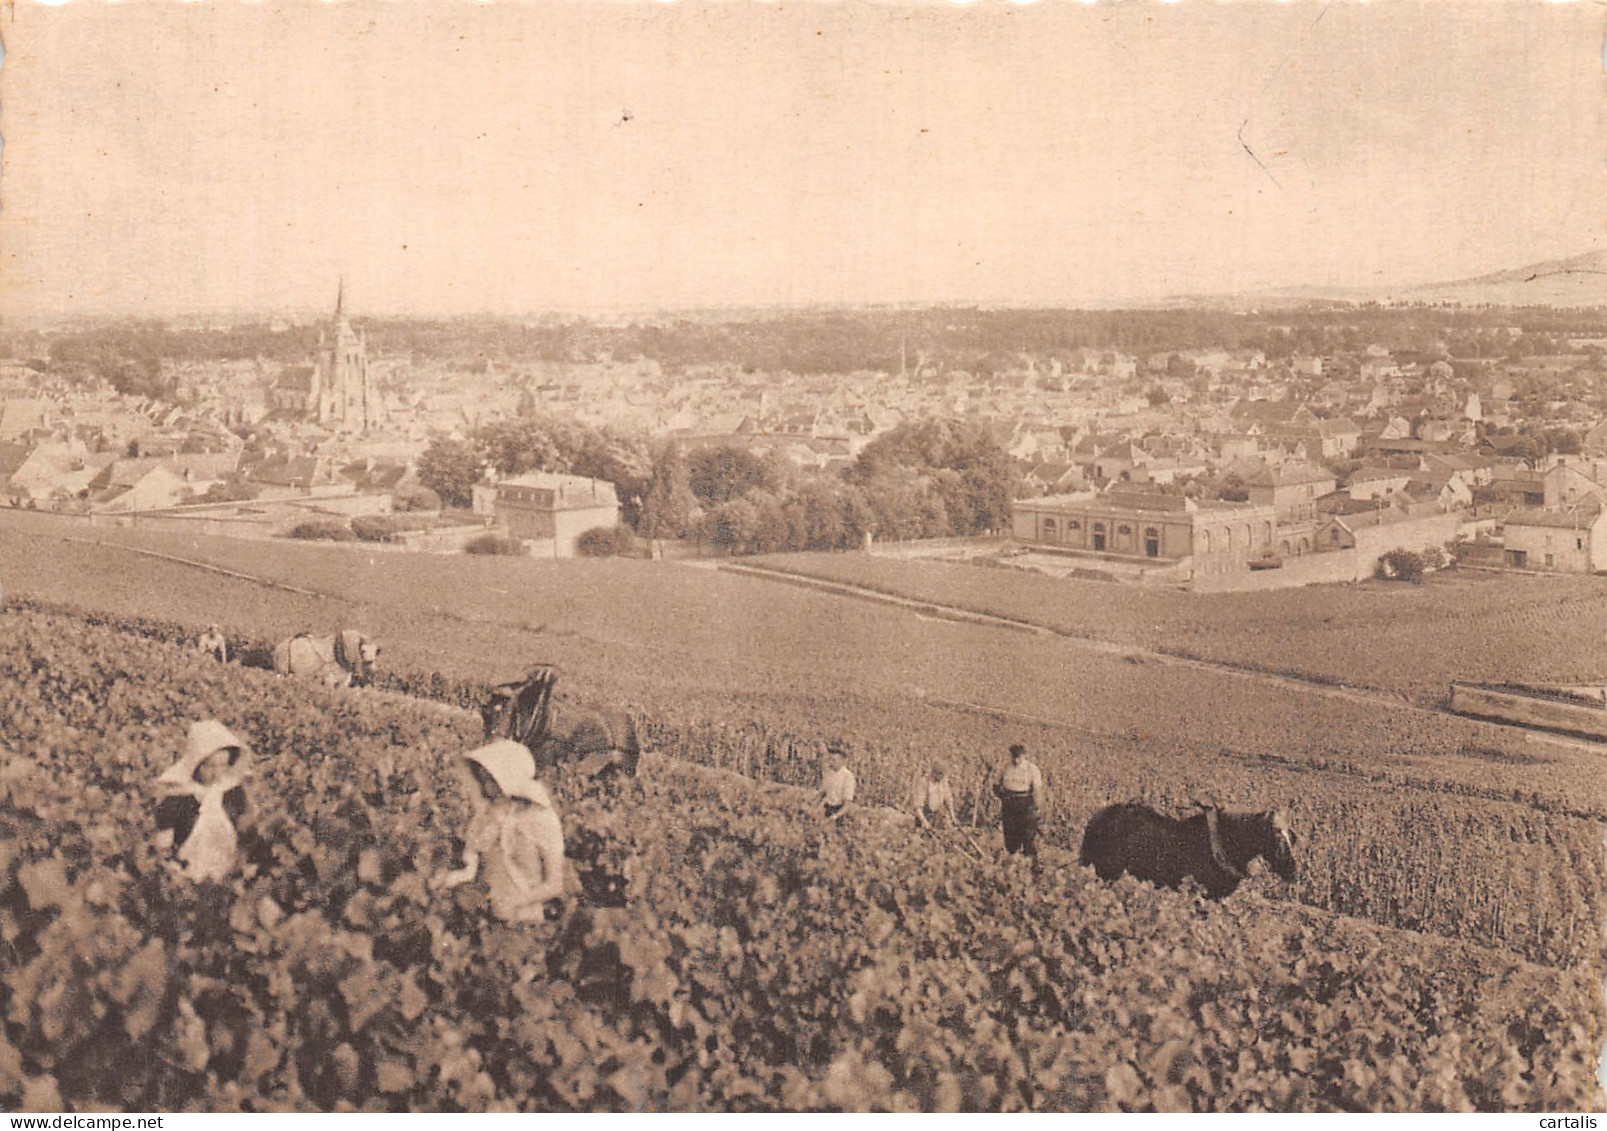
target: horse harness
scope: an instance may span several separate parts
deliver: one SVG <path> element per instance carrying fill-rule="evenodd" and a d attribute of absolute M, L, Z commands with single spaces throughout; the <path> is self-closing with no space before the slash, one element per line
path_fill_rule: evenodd
<path fill-rule="evenodd" d="M 1235 879 L 1241 881 L 1247 878 L 1247 873 L 1238 867 L 1228 858 L 1221 841 L 1219 826 L 1219 811 L 1214 807 L 1207 807 L 1205 811 L 1209 840 L 1209 846 L 1213 861 L 1217 866 Z"/>
<path fill-rule="evenodd" d="M 506 722 L 509 737 L 527 746 L 549 730 L 553 719 L 551 696 L 557 673 L 547 669 L 536 671 L 522 680 L 500 685 L 492 689 L 500 722 Z M 528 718 L 522 718 L 528 710 Z"/>

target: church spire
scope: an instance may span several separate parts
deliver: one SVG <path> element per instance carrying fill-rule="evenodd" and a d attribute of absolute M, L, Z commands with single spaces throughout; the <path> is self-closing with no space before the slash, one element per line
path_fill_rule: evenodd
<path fill-rule="evenodd" d="M 335 322 L 337 326 L 344 316 L 344 275 L 342 274 L 339 279 L 337 298 L 337 302 L 334 317 Z"/>

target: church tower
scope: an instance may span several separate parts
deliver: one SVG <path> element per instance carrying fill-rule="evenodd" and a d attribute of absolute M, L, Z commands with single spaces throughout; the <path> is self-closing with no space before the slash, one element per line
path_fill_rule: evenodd
<path fill-rule="evenodd" d="M 365 333 L 354 330 L 347 317 L 344 298 L 344 280 L 342 276 L 337 294 L 337 301 L 329 332 L 320 335 L 319 384 L 317 419 L 321 423 L 338 429 L 365 433 L 379 421 L 379 402 L 371 385 Z"/>

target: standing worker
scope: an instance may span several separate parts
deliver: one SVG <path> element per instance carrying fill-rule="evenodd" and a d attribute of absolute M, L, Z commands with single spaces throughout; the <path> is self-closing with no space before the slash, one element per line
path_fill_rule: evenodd
<path fill-rule="evenodd" d="M 944 769 L 934 764 L 928 777 L 918 785 L 915 796 L 915 814 L 917 823 L 922 827 L 936 828 L 951 824 L 957 825 L 958 821 L 954 808 L 953 792 Z"/>
<path fill-rule="evenodd" d="M 847 765 L 847 751 L 843 744 L 833 740 L 828 746 L 830 768 L 823 780 L 824 817 L 828 820 L 838 820 L 845 812 L 854 799 L 857 783 L 854 775 Z"/>
<path fill-rule="evenodd" d="M 1025 747 L 1018 743 L 1009 747 L 1010 763 L 1003 772 L 995 790 L 1001 800 L 1002 822 L 1006 851 L 1010 854 L 1022 854 L 1032 858 L 1036 865 L 1036 836 L 1038 828 L 1039 807 L 1043 797 L 1043 781 L 1040 769 L 1026 757 Z"/>
<path fill-rule="evenodd" d="M 206 633 L 201 636 L 198 642 L 198 649 L 204 653 L 212 656 L 221 663 L 227 661 L 228 648 L 226 638 L 222 635 L 219 625 L 214 623 L 209 625 Z"/>

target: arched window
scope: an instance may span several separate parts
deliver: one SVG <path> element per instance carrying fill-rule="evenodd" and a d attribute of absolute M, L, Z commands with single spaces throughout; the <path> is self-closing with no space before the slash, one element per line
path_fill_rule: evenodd
<path fill-rule="evenodd" d="M 1144 552 L 1147 557 L 1158 557 L 1160 550 L 1160 532 L 1158 528 L 1149 527 L 1144 529 Z"/>
<path fill-rule="evenodd" d="M 1211 533 L 1208 529 L 1200 531 L 1201 543 L 1201 553 L 1211 553 L 1212 547 Z"/>
<path fill-rule="evenodd" d="M 1041 529 L 1041 539 L 1050 542 L 1057 540 L 1058 536 L 1058 527 L 1057 520 L 1051 517 L 1047 517 L 1042 520 Z"/>
<path fill-rule="evenodd" d="M 1228 552 L 1232 551 L 1234 545 L 1233 540 L 1233 536 L 1231 526 L 1223 529 L 1223 549 Z"/>

